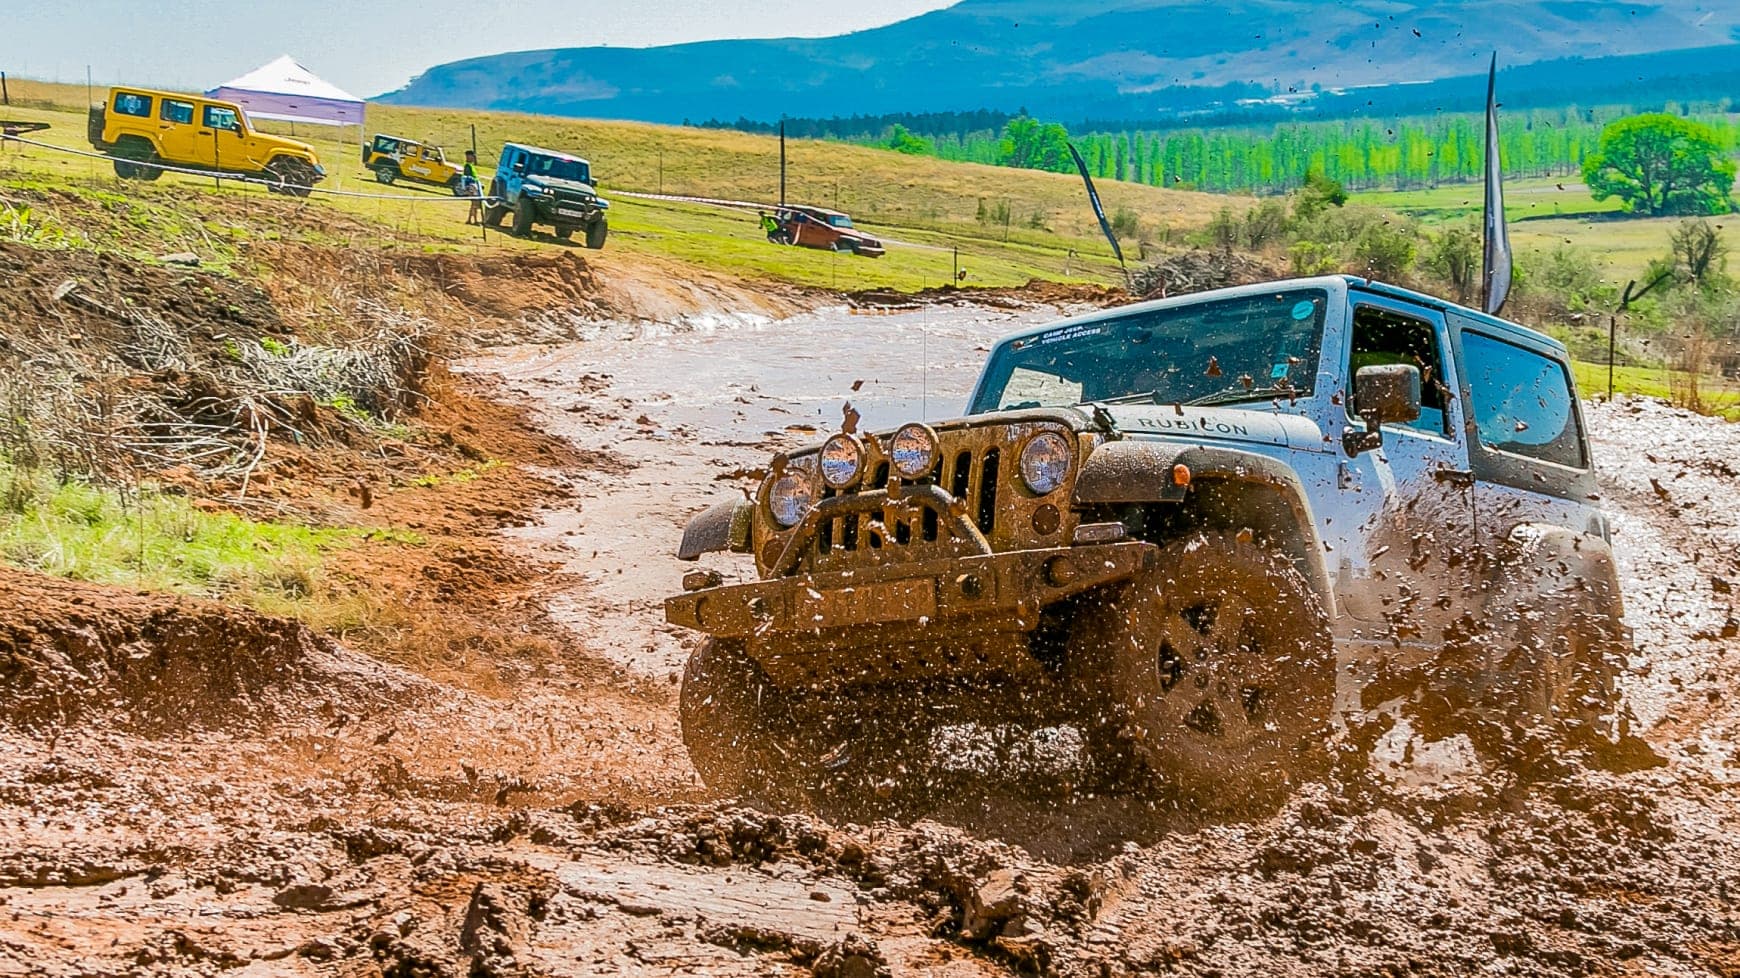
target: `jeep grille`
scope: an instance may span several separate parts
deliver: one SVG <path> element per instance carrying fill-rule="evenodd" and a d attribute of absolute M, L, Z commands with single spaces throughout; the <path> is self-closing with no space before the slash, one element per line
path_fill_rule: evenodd
<path fill-rule="evenodd" d="M 1059 430 L 1078 440 L 1067 424 L 1048 420 L 947 426 L 938 431 L 939 461 L 928 475 L 915 481 L 892 477 L 882 438 L 866 438 L 866 473 L 855 488 L 845 490 L 823 489 L 823 502 L 871 493 L 888 494 L 887 504 L 820 519 L 810 540 L 792 540 L 797 531 L 771 532 L 764 522 L 758 548 L 764 573 L 815 572 L 970 554 L 982 545 L 963 538 L 962 522 L 972 525 L 995 552 L 1066 545 L 1076 519 L 1070 511 L 1070 485 L 1044 498 L 1035 498 L 1015 477 L 1018 453 L 1029 437 L 1041 430 Z M 946 492 L 959 519 L 938 510 L 936 497 L 902 490 L 917 486 L 934 486 Z M 776 570 L 771 565 L 788 544 L 798 546 L 795 563 Z M 1036 528 L 1035 512 L 1048 505 L 1059 511 L 1038 523 L 1052 530 L 1044 534 Z"/>

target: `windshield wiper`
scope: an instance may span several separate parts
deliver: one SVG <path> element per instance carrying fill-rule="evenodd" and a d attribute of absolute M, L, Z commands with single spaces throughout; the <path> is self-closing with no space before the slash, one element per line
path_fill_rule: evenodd
<path fill-rule="evenodd" d="M 1157 398 L 1160 392 L 1156 390 L 1146 391 L 1112 397 L 1094 399 L 1091 403 L 1102 404 L 1124 404 L 1145 402 L 1157 404 L 1162 402 Z"/>
<path fill-rule="evenodd" d="M 1234 403 L 1242 401 L 1271 399 L 1280 396 L 1297 396 L 1297 388 L 1284 388 L 1275 386 L 1246 388 L 1241 386 L 1206 395 L 1184 402 L 1188 406 L 1204 406 Z"/>

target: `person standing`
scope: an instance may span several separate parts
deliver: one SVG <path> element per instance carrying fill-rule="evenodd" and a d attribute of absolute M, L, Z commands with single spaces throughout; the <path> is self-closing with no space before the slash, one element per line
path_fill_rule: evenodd
<path fill-rule="evenodd" d="M 476 151 L 467 149 L 465 153 L 465 158 L 460 185 L 461 195 L 471 198 L 467 221 L 467 225 L 482 224 L 482 202 L 481 186 L 476 173 Z"/>

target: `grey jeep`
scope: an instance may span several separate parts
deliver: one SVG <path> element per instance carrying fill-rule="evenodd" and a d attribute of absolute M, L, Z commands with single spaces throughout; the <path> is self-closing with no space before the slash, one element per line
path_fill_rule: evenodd
<path fill-rule="evenodd" d="M 1159 777 L 1209 809 L 1277 797 L 1320 770 L 1355 716 L 1409 708 L 1435 736 L 1461 730 L 1481 745 L 1544 734 L 1587 743 L 1616 737 L 1621 715 L 1615 681 L 1628 642 L 1606 516 L 1599 510 L 1591 453 L 1565 347 L 1536 331 L 1429 296 L 1356 278 L 1328 277 L 1276 282 L 1131 305 L 1021 332 L 994 346 L 962 418 L 871 433 L 843 430 L 811 448 L 778 457 L 752 499 L 726 500 L 691 521 L 677 556 L 732 550 L 754 558 L 756 580 L 724 586 L 717 571 L 693 571 L 666 605 L 668 620 L 708 636 L 688 664 L 680 703 L 685 740 L 701 776 L 717 790 L 797 801 L 878 752 L 896 754 L 934 718 L 1004 714 L 1076 726 L 1103 771 Z"/>

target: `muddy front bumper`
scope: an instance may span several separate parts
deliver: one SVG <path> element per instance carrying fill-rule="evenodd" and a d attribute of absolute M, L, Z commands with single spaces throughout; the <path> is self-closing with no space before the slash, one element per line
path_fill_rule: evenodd
<path fill-rule="evenodd" d="M 813 686 L 894 679 L 927 679 L 988 673 L 1023 674 L 1038 667 L 1028 650 L 1027 638 L 1040 624 L 1044 608 L 1092 589 L 1128 579 L 1156 559 L 1157 548 L 1142 542 L 1122 542 L 977 555 L 813 574 L 698 590 L 666 599 L 666 620 L 719 638 L 740 640 L 778 686 Z"/>

